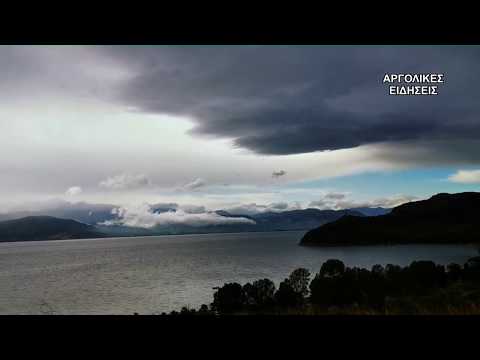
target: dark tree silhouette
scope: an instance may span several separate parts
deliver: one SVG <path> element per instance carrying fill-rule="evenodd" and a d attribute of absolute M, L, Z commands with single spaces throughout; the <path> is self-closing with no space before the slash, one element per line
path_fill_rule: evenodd
<path fill-rule="evenodd" d="M 476 256 L 476 257 L 471 258 L 467 261 L 466 266 L 468 268 L 471 270 L 480 270 L 480 256 Z"/>
<path fill-rule="evenodd" d="M 447 266 L 447 277 L 449 281 L 458 281 L 461 279 L 462 275 L 462 267 L 458 264 L 452 263 Z"/>
<path fill-rule="evenodd" d="M 336 277 L 342 275 L 345 271 L 345 266 L 343 262 L 339 260 L 335 259 L 330 259 L 323 263 L 320 270 L 320 276 L 323 277 Z"/>
<path fill-rule="evenodd" d="M 200 308 L 197 313 L 200 315 L 207 315 L 211 314 L 211 311 L 210 311 L 208 306 L 206 304 L 202 304 L 200 307 Z"/>
<path fill-rule="evenodd" d="M 310 273 L 308 269 L 302 268 L 298 268 L 291 273 L 289 277 L 289 283 L 293 290 L 297 293 L 303 298 L 305 298 L 308 296 L 309 292 Z"/>
<path fill-rule="evenodd" d="M 182 307 L 181 312 L 180 310 L 180 315 L 194 315 L 196 314 L 196 310 L 194 309 L 190 309 L 186 307 Z"/>
<path fill-rule="evenodd" d="M 348 268 L 339 260 L 331 259 L 322 264 L 320 270 L 309 284 L 310 271 L 303 268 L 296 269 L 280 283 L 277 292 L 273 282 L 268 279 L 261 279 L 241 286 L 237 283 L 229 283 L 217 289 L 210 310 L 207 305 L 202 305 L 198 311 L 184 307 L 180 312 L 172 311 L 171 315 L 227 314 L 236 312 L 255 313 L 263 313 L 283 308 L 298 309 L 311 306 L 328 308 L 332 306 L 348 308 L 352 306 L 359 305 L 380 311 L 395 308 L 403 313 L 417 312 L 417 301 L 424 306 L 426 300 L 437 309 L 448 304 L 475 305 L 480 301 L 480 291 L 476 290 L 480 282 L 480 257 L 470 258 L 463 267 L 452 263 L 446 268 L 431 261 L 413 261 L 410 265 L 405 267 L 389 264 L 384 267 L 375 264 L 370 270 L 356 267 Z M 447 287 L 447 291 L 441 290 Z"/>
<path fill-rule="evenodd" d="M 383 266 L 378 264 L 374 265 L 373 265 L 371 270 L 372 274 L 379 275 L 381 276 L 384 275 L 385 270 Z"/>
<path fill-rule="evenodd" d="M 250 282 L 243 285 L 243 291 L 245 295 L 245 302 L 246 306 L 253 308 L 257 306 L 256 291 L 252 283 L 251 284 Z"/>
<path fill-rule="evenodd" d="M 244 286 L 244 290 L 246 294 L 247 298 L 247 304 L 251 306 L 262 308 L 264 307 L 273 305 L 274 301 L 275 289 L 275 285 L 272 280 L 266 279 L 256 280 L 253 284 L 248 283 Z"/>
<path fill-rule="evenodd" d="M 236 311 L 240 311 L 244 306 L 246 298 L 243 289 L 241 285 L 237 283 L 226 283 L 223 287 L 219 288 L 214 294 L 214 300 L 212 304 L 212 309 L 220 313 L 231 313 Z"/>
<path fill-rule="evenodd" d="M 415 261 L 410 264 L 410 266 L 404 270 L 405 276 L 404 282 L 408 293 L 421 294 L 425 293 L 432 288 L 444 286 L 445 280 L 445 269 L 441 266 L 437 266 L 433 261 Z"/>
<path fill-rule="evenodd" d="M 279 288 L 275 294 L 275 300 L 278 305 L 284 307 L 293 307 L 297 306 L 301 304 L 303 299 L 300 294 L 295 291 L 291 285 L 289 279 L 286 279 L 280 283 Z"/>

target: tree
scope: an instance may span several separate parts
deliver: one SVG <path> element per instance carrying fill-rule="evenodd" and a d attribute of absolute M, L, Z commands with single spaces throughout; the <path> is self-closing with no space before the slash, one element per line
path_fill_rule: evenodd
<path fill-rule="evenodd" d="M 480 256 L 475 257 L 471 258 L 465 263 L 464 267 L 464 271 L 463 271 L 465 279 L 471 281 L 480 281 Z"/>
<path fill-rule="evenodd" d="M 280 283 L 279 288 L 275 294 L 275 300 L 278 305 L 285 307 L 294 307 L 302 303 L 303 299 L 300 294 L 295 291 L 291 285 L 289 279 L 286 279 Z"/>
<path fill-rule="evenodd" d="M 462 268 L 459 264 L 453 263 L 452 263 L 447 266 L 448 273 L 447 273 L 449 280 L 453 281 L 457 281 L 461 279 L 462 275 Z"/>
<path fill-rule="evenodd" d="M 194 309 L 189 309 L 189 308 L 184 306 L 184 308 L 183 306 L 180 312 L 180 315 L 194 315 L 196 314 L 196 310 Z"/>
<path fill-rule="evenodd" d="M 339 260 L 335 259 L 330 259 L 323 263 L 320 270 L 320 277 L 337 277 L 341 275 L 345 272 L 345 266 L 343 262 Z"/>
<path fill-rule="evenodd" d="M 251 307 L 255 308 L 256 307 L 262 308 L 268 306 L 273 305 L 274 301 L 275 289 L 275 285 L 272 280 L 266 279 L 262 279 L 254 282 L 245 284 L 243 288 L 246 298 L 246 304 Z"/>
<path fill-rule="evenodd" d="M 308 269 L 302 268 L 298 268 L 291 273 L 289 277 L 289 283 L 295 292 L 299 294 L 304 298 L 308 296 L 309 291 L 310 273 Z"/>
<path fill-rule="evenodd" d="M 246 298 L 245 294 L 241 285 L 237 283 L 228 283 L 219 288 L 214 294 L 214 300 L 212 304 L 212 309 L 220 313 L 230 313 L 241 310 L 244 306 L 246 302 Z"/>
<path fill-rule="evenodd" d="M 377 264 L 372 266 L 371 272 L 376 275 L 383 275 L 385 271 L 384 267 L 381 265 Z"/>
<path fill-rule="evenodd" d="M 253 285 L 254 292 L 257 305 L 261 307 L 272 305 L 274 301 L 275 289 L 275 285 L 272 280 L 266 279 L 262 279 L 254 282 Z"/>
<path fill-rule="evenodd" d="M 445 274 L 445 270 L 443 266 L 437 266 L 434 262 L 430 261 L 413 261 L 408 268 L 406 268 L 407 279 L 406 279 L 409 290 L 415 293 L 425 293 L 425 291 L 435 287 L 442 287 L 444 284 Z"/>
<path fill-rule="evenodd" d="M 468 259 L 467 264 L 466 262 L 467 267 L 471 270 L 480 270 L 480 256 L 478 256 Z"/>
<path fill-rule="evenodd" d="M 200 308 L 197 313 L 200 315 L 207 315 L 211 314 L 211 313 L 207 305 L 206 304 L 202 304 L 200 307 Z"/>
<path fill-rule="evenodd" d="M 324 305 L 333 305 L 335 300 L 334 298 L 335 292 L 333 281 L 333 279 L 324 277 L 317 273 L 310 284 L 310 300 L 313 304 Z"/>
<path fill-rule="evenodd" d="M 402 271 L 402 267 L 397 265 L 389 264 L 387 264 L 385 268 L 385 273 L 387 277 L 393 277 L 401 273 Z"/>

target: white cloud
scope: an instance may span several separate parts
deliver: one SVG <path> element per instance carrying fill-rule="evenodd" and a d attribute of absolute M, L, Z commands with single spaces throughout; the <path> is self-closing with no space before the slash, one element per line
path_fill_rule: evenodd
<path fill-rule="evenodd" d="M 265 205 L 253 203 L 245 204 L 241 204 L 234 206 L 225 208 L 225 211 L 233 215 L 253 215 L 261 213 L 270 212 L 279 212 L 293 210 L 297 210 L 302 208 L 300 202 L 295 202 L 291 204 L 286 202 L 276 202 Z"/>
<path fill-rule="evenodd" d="M 450 176 L 449 176 L 448 180 L 452 182 L 467 184 L 480 184 L 480 170 L 459 170 L 454 174 Z"/>
<path fill-rule="evenodd" d="M 266 206 L 264 205 L 258 205 L 255 203 L 251 203 L 249 204 L 242 204 L 226 208 L 225 210 L 229 213 L 233 215 L 252 215 L 257 214 L 261 212 L 265 212 L 266 210 Z"/>
<path fill-rule="evenodd" d="M 365 207 L 377 207 L 392 208 L 411 201 L 420 200 L 417 197 L 408 195 L 396 195 L 389 197 L 378 198 L 368 201 L 360 201 L 349 199 L 347 194 L 337 193 L 326 193 L 321 199 L 310 202 L 309 207 L 324 209 L 334 209 L 334 210 Z"/>
<path fill-rule="evenodd" d="M 135 189 L 142 188 L 147 186 L 151 183 L 147 176 L 143 174 L 120 174 L 115 176 L 107 178 L 107 179 L 100 182 L 99 186 L 107 189 L 116 190 Z"/>
<path fill-rule="evenodd" d="M 81 187 L 77 186 L 72 186 L 66 190 L 65 195 L 70 196 L 74 196 L 79 195 L 83 191 Z"/>
<path fill-rule="evenodd" d="M 159 213 L 153 213 L 149 204 L 144 204 L 134 207 L 120 207 L 113 211 L 119 218 L 118 220 L 108 221 L 103 224 L 108 225 L 121 225 L 133 227 L 150 228 L 156 226 L 183 225 L 196 226 L 217 225 L 228 224 L 249 223 L 254 224 L 254 221 L 246 218 L 230 218 L 219 215 L 213 212 L 195 213 L 189 213 L 183 210 L 172 211 Z"/>
<path fill-rule="evenodd" d="M 202 178 L 198 178 L 184 185 L 183 186 L 183 190 L 192 191 L 194 191 L 200 188 L 205 186 L 206 184 L 205 180 L 201 179 Z"/>
<path fill-rule="evenodd" d="M 337 203 L 337 206 L 342 209 L 360 207 L 377 207 L 392 208 L 403 204 L 409 202 L 413 201 L 420 200 L 417 196 L 403 195 L 395 195 L 390 197 L 379 198 L 369 201 L 365 202 L 349 201 L 342 201 Z"/>

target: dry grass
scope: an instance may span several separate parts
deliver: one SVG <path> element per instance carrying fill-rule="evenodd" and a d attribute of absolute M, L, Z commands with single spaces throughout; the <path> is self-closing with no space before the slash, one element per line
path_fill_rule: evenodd
<path fill-rule="evenodd" d="M 353 316 L 383 316 L 424 315 L 480 315 L 480 303 L 465 303 L 451 304 L 434 299 L 434 302 L 429 296 L 422 299 L 417 298 L 401 299 L 396 299 L 386 306 L 384 310 L 359 306 L 337 307 L 328 307 L 330 308 L 309 305 L 302 308 L 276 309 L 259 313 L 252 313 L 244 312 L 236 315 L 273 315 L 288 316 L 292 315 L 297 316 L 340 316 L 344 315 Z"/>

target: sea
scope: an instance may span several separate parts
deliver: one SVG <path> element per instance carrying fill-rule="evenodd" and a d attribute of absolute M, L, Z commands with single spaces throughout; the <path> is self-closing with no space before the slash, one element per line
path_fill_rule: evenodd
<path fill-rule="evenodd" d="M 323 262 L 329 259 L 340 259 L 348 266 L 371 268 L 375 264 L 388 264 L 407 265 L 416 260 L 431 260 L 440 264 L 458 263 L 463 264 L 468 258 L 479 255 L 478 247 L 473 245 L 400 245 L 378 246 L 306 247 L 298 245 L 304 231 L 280 231 L 273 232 L 185 235 L 24 242 L 0 243 L 0 314 L 158 314 L 187 307 L 196 309 L 202 304 L 210 304 L 213 300 L 214 287 L 230 282 L 246 283 L 265 278 L 273 280 L 276 286 L 296 268 L 303 267 L 314 273 L 318 272 Z"/>

